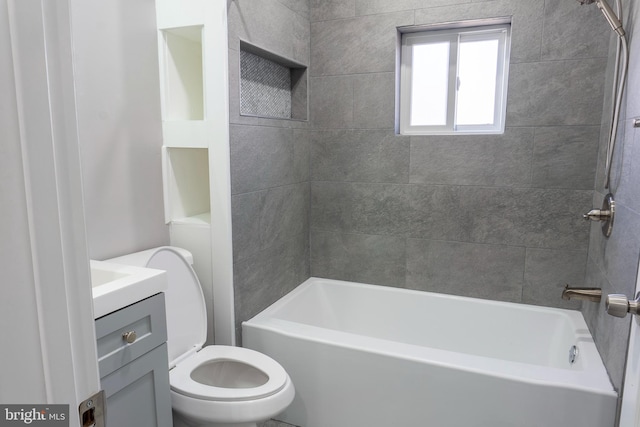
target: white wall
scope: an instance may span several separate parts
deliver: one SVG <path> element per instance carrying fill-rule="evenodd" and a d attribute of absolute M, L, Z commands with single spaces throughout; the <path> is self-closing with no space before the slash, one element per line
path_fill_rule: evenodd
<path fill-rule="evenodd" d="M 74 42 L 74 66 L 85 205 L 89 250 L 91 259 L 103 259 L 169 243 L 168 230 L 164 222 L 162 191 L 161 150 L 162 145 L 155 6 L 154 0 L 120 0 L 108 1 L 87 0 L 74 2 L 72 9 L 72 27 Z"/>

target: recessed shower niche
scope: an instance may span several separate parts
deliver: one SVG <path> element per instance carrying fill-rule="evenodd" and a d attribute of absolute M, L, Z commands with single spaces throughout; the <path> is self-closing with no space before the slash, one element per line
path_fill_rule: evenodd
<path fill-rule="evenodd" d="M 249 116 L 280 119 L 307 120 L 307 66 L 291 60 L 250 44 L 240 41 L 240 115 Z"/>

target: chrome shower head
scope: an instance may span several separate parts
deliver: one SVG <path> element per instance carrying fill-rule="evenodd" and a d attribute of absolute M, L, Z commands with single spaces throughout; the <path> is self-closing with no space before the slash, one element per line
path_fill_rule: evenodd
<path fill-rule="evenodd" d="M 596 3 L 597 7 L 599 8 L 614 31 L 621 37 L 625 37 L 625 32 L 623 28 L 622 24 L 609 4 L 604 0 L 577 0 L 581 5 L 588 4 Z"/>

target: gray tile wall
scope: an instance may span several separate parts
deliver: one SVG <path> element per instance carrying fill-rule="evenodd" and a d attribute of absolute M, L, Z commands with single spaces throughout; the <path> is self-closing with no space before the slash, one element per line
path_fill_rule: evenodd
<path fill-rule="evenodd" d="M 501 0 L 481 1 L 459 0 L 310 0 L 311 27 L 310 108 L 311 204 L 310 211 L 311 275 L 493 299 L 577 309 L 579 303 L 562 301 L 560 295 L 564 284 L 584 285 L 590 227 L 580 216 L 591 207 L 600 133 L 609 29 L 597 10 L 564 0 Z M 506 129 L 505 135 L 463 136 L 398 136 L 394 134 L 396 43 L 396 27 L 511 15 L 513 32 Z"/>
<path fill-rule="evenodd" d="M 586 281 L 589 285 L 602 287 L 604 294 L 619 293 L 634 296 L 640 245 L 640 130 L 633 127 L 633 119 L 640 118 L 640 106 L 638 102 L 640 65 L 640 5 L 636 2 L 622 2 L 625 6 L 625 25 L 630 41 L 630 57 L 629 78 L 620 118 L 617 144 L 613 164 L 611 185 L 609 190 L 604 190 L 604 163 L 608 128 L 611 121 L 610 111 L 612 101 L 610 93 L 615 49 L 612 41 L 607 71 L 607 91 L 603 114 L 598 167 L 596 176 L 593 206 L 600 207 L 605 194 L 612 191 L 616 200 L 616 214 L 612 236 L 607 239 L 602 235 L 599 224 L 592 224 L 591 228 Z M 604 298 L 600 305 L 583 304 L 582 311 L 588 323 L 615 387 L 621 390 L 631 318 L 620 319 L 610 316 L 604 312 Z"/>
<path fill-rule="evenodd" d="M 229 0 L 230 98 L 236 310 L 238 325 L 311 275 L 575 309 L 581 304 L 564 302 L 558 298 L 564 283 L 602 287 L 605 292 L 633 294 L 640 243 L 640 132 L 631 127 L 632 119 L 640 117 L 640 96 L 627 96 L 621 122 L 620 141 L 614 165 L 614 187 L 619 207 L 613 236 L 604 240 L 597 224 L 588 225 L 580 220 L 581 213 L 601 203 L 605 133 L 608 128 L 612 63 L 609 29 L 596 9 L 565 0 L 397 0 Z M 442 136 L 406 137 L 394 135 L 395 27 L 497 16 L 512 16 L 513 33 L 506 134 L 499 136 Z M 239 116 L 239 39 L 310 66 L 310 123 Z M 581 307 L 616 388 L 621 389 L 630 320 L 603 315 L 603 307 L 586 303 Z M 626 1 L 632 55 L 627 94 L 639 93 L 639 45 L 633 41 L 633 31 L 640 21 L 640 6 Z"/>
<path fill-rule="evenodd" d="M 604 240 L 597 224 L 582 223 L 579 215 L 602 201 L 603 149 L 609 116 L 612 57 L 607 25 L 596 9 L 565 0 L 401 0 L 393 2 L 378 0 L 229 0 L 230 110 L 231 119 L 234 253 L 237 322 L 247 319 L 311 275 L 575 309 L 581 304 L 563 302 L 558 296 L 565 283 L 602 287 L 605 292 L 633 294 L 640 244 L 640 135 L 630 124 L 640 115 L 640 96 L 626 97 L 614 170 L 618 215 L 612 237 Z M 440 136 L 408 137 L 394 135 L 395 27 L 511 15 L 513 32 L 506 134 L 499 136 Z M 243 117 L 239 115 L 239 43 L 242 39 L 310 66 L 310 128 L 303 122 Z M 586 303 L 581 307 L 616 388 L 621 389 L 630 321 L 603 315 L 603 307 Z M 638 43 L 633 43 L 633 31 L 640 21 L 640 6 L 626 2 L 632 54 L 627 94 L 640 91 Z"/>
<path fill-rule="evenodd" d="M 310 41 L 309 0 L 228 0 L 229 42 L 231 178 L 236 328 L 239 343 L 241 322 L 250 318 L 309 277 L 309 202 L 310 198 L 309 169 L 310 142 L 307 122 L 240 116 L 239 85 L 240 39 L 281 56 L 303 64 L 309 64 Z"/>

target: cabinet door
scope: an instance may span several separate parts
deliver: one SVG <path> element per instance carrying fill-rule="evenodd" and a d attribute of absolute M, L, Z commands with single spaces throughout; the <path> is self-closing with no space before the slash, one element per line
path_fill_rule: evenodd
<path fill-rule="evenodd" d="M 165 343 L 101 379 L 101 385 L 105 392 L 106 402 L 106 427 L 172 427 L 172 417 L 167 352 Z"/>

